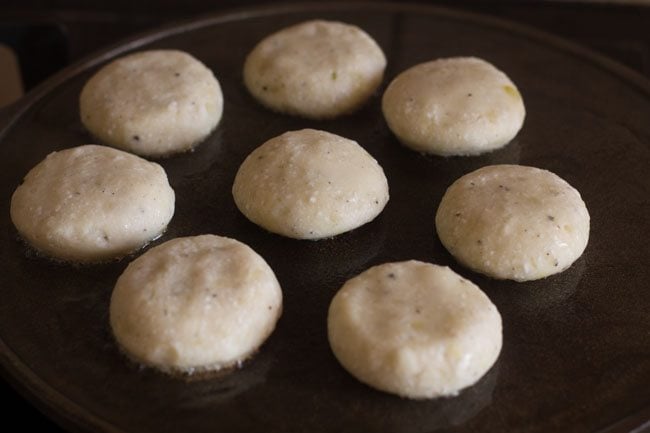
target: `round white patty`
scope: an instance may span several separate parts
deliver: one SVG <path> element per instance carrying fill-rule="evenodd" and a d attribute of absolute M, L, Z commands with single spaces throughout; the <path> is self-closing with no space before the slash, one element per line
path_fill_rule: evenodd
<path fill-rule="evenodd" d="M 473 155 L 493 150 L 503 146 L 513 138 L 522 127 L 525 115 L 523 100 L 515 85 L 505 74 L 486 61 L 471 56 L 436 60 L 416 65 L 400 74 L 392 81 L 383 95 L 382 106 L 384 116 L 391 130 L 403 144 L 417 151 L 445 156 L 454 155 Z"/>
<path fill-rule="evenodd" d="M 590 218 L 586 206 L 577 190 L 555 174 L 538 168 L 514 165 L 496 165 L 481 168 L 458 179 L 447 190 L 439 206 L 435 220 L 437 233 L 442 243 L 455 258 L 467 267 L 495 278 L 522 281 L 540 279 L 567 269 L 584 252 L 589 236 Z"/>
<path fill-rule="evenodd" d="M 239 169 L 233 185 L 233 196 L 237 206 L 248 219 L 271 232 L 298 239 L 317 239 L 329 237 L 354 229 L 374 219 L 383 209 L 389 198 L 387 180 L 381 167 L 376 160 L 354 141 L 323 131 L 305 129 L 298 131 L 291 131 L 271 139 L 256 149 L 248 156 Z"/>
<path fill-rule="evenodd" d="M 217 370 L 237 364 L 255 352 L 273 331 L 282 309 L 282 292 L 275 275 L 264 259 L 243 243 L 228 238 L 210 235 L 174 239 L 151 249 L 130 264 L 118 280 L 112 295 L 110 307 L 110 323 L 117 342 L 129 356 L 138 362 L 168 372 L 188 373 Z"/>
<path fill-rule="evenodd" d="M 161 235 L 166 228 L 174 213 L 175 195 L 161 166 L 126 152 L 98 145 L 85 145 L 50 154 L 27 174 L 23 182 L 14 192 L 11 203 L 11 219 L 22 237 L 36 249 L 55 258 L 78 262 L 89 262 L 102 261 L 128 254 Z"/>
<path fill-rule="evenodd" d="M 141 51 L 118 59 L 101 68 L 85 85 L 80 95 L 80 113 L 82 122 L 88 130 L 104 143 L 145 156 L 162 156 L 188 150 L 207 137 L 220 121 L 223 107 L 222 91 L 213 73 L 200 62 L 185 52 L 170 50 Z"/>
<path fill-rule="evenodd" d="M 271 109 L 310 118 L 330 118 L 354 111 L 368 99 L 381 83 L 386 65 L 386 59 L 381 49 L 369 35 L 356 26 L 331 21 L 313 20 L 286 28 L 263 39 L 247 57 L 244 67 L 244 81 L 251 94 L 263 104 Z"/>
<path fill-rule="evenodd" d="M 496 361 L 502 345 L 501 317 L 495 306 L 478 287 L 446 267 L 415 261 L 407 261 L 376 266 L 347 281 L 331 302 L 328 318 L 328 334 L 331 347 L 336 357 L 345 369 L 359 380 L 377 389 L 410 398 L 430 398 L 457 394 L 460 390 L 477 382 Z"/>

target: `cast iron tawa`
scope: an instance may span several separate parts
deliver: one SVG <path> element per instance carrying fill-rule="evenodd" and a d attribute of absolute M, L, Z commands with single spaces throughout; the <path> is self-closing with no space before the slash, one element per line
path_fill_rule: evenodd
<path fill-rule="evenodd" d="M 650 177 L 650 84 L 645 79 L 608 60 L 547 35 L 501 21 L 431 7 L 394 4 L 350 5 L 337 4 L 264 8 L 202 18 L 130 40 L 71 67 L 37 89 L 6 114 L 0 130 L 0 222 L 1 226 L 0 341 L 1 365 L 6 376 L 48 414 L 68 428 L 81 431 L 130 432 L 433 432 L 472 432 L 627 431 L 650 419 Z M 183 49 L 213 69 L 224 90 L 226 112 L 217 130 L 193 152 L 161 160 L 177 196 L 176 215 L 159 243 L 176 237 L 210 233 L 236 238 L 260 253 L 274 269 L 284 291 L 284 312 L 276 330 L 257 355 L 238 370 L 205 380 L 181 380 L 130 364 L 117 348 L 108 327 L 108 305 L 113 285 L 132 257 L 103 265 L 75 266 L 52 262 L 33 253 L 19 239 L 9 217 L 10 196 L 26 172 L 50 152 L 95 141 L 80 124 L 77 99 L 84 82 L 107 61 L 129 52 L 153 48 Z M 414 259 L 446 265 L 478 284 L 497 306 L 503 317 L 504 345 L 497 363 L 480 382 L 454 397 L 411 402 L 362 385 L 341 368 L 328 347 L 325 318 L 331 298 L 345 280 L 378 263 Z M 445 189 L 460 176 L 485 165 L 502 163 L 531 165 L 556 172 L 580 191 L 591 214 L 591 238 L 585 253 L 568 271 L 539 281 L 524 283 L 491 280 L 459 266 L 440 244 L 434 229 L 434 213 Z M 317 242 L 292 240 L 268 233 L 246 220 L 235 207 L 230 190 L 237 169 L 248 153 L 268 139 L 286 131 L 310 127 L 325 130 L 356 140 L 381 163 L 389 181 L 391 198 L 383 213 L 374 221 L 345 235 Z M 380 97 L 388 82 L 405 68 L 437 57 L 480 56 L 506 72 L 522 91 L 528 114 L 521 133 L 505 148 L 481 157 L 444 158 L 424 156 L 401 146 L 388 129 L 381 115 Z M 242 85 L 242 66 L 246 55 L 261 38 L 281 28 L 313 17 L 356 23 L 374 37 L 387 55 L 388 66 L 382 87 L 360 112 L 332 121 L 313 121 L 274 113 L 257 104 Z"/>

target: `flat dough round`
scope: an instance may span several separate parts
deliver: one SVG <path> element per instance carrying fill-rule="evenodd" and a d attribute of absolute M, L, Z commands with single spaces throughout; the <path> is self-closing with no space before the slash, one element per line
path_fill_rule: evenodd
<path fill-rule="evenodd" d="M 453 256 L 465 266 L 494 278 L 521 281 L 540 279 L 567 269 L 583 253 L 589 238 L 590 217 L 585 204 L 577 190 L 555 174 L 538 168 L 515 165 L 496 165 L 481 168 L 458 179 L 447 190 L 439 206 L 435 220 L 437 233 L 442 243 Z"/>
<path fill-rule="evenodd" d="M 82 122 L 89 131 L 104 143 L 144 156 L 162 156 L 189 150 L 207 137 L 220 121 L 223 108 L 223 95 L 218 81 L 207 67 L 187 53 L 173 50 L 153 50 L 131 54 L 113 61 L 98 71 L 85 85 L 80 95 L 80 114 Z"/>
<path fill-rule="evenodd" d="M 382 168 L 375 159 L 354 141 L 327 132 L 310 129 L 291 131 L 271 139 L 253 151 L 242 164 L 236 176 L 233 187 L 233 196 L 238 208 L 249 220 L 272 232 L 298 239 L 317 239 L 331 237 L 358 227 L 374 219 L 383 209 L 389 199 L 388 184 Z"/>
<path fill-rule="evenodd" d="M 502 72 L 486 61 L 471 57 L 460 57 L 435 60 L 417 65 L 403 72 L 392 81 L 383 95 L 382 104 L 383 113 L 390 129 L 404 145 L 421 152 L 445 156 L 454 155 L 473 155 L 491 151 L 503 146 L 513 139 L 522 126 L 525 116 L 525 110 L 522 98 L 514 83 Z"/>
<path fill-rule="evenodd" d="M 161 166 L 126 152 L 98 145 L 84 145 L 50 154 L 27 174 L 23 182 L 13 194 L 11 204 L 11 218 L 22 237 L 36 249 L 54 258 L 77 262 L 96 262 L 124 256 L 163 234 L 174 213 L 175 195 Z"/>
<path fill-rule="evenodd" d="M 118 279 L 111 298 L 110 311 L 110 323 L 116 340 L 127 355 L 137 362 L 171 373 L 191 373 L 217 370 L 238 364 L 254 353 L 271 334 L 282 311 L 282 292 L 274 273 L 264 259 L 243 243 L 232 239 L 211 235 L 173 239 L 150 250 L 132 262 Z"/>
<path fill-rule="evenodd" d="M 386 59 L 381 49 L 369 35 L 356 26 L 332 21 L 314 20 L 288 27 L 263 39 L 247 57 L 244 67 L 244 81 L 251 94 L 264 105 L 274 110 L 310 118 L 331 118 L 357 110 L 373 93 L 381 83 L 386 65 Z"/>
<path fill-rule="evenodd" d="M 330 345 L 336 357 L 345 369 L 359 380 L 377 389 L 405 397 L 418 399 L 453 395 L 478 381 L 491 367 L 498 357 L 502 344 L 501 316 L 487 296 L 475 285 L 446 267 L 415 261 L 407 261 L 376 266 L 347 281 L 331 302 L 328 318 L 328 333 Z"/>

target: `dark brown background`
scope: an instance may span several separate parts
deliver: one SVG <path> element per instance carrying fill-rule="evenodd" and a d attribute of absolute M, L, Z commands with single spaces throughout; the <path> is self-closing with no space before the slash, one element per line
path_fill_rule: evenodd
<path fill-rule="evenodd" d="M 237 0 L 143 0 L 139 1 L 125 0 L 101 1 L 75 0 L 3 0 L 0 6 L 0 41 L 9 41 L 18 47 L 26 72 L 25 79 L 28 89 L 56 70 L 126 36 L 172 22 L 222 10 L 275 3 L 271 1 Z M 582 1 L 496 0 L 458 0 L 436 1 L 416 0 L 412 3 L 440 5 L 496 16 L 532 26 L 569 39 L 612 57 L 650 77 L 650 2 L 642 0 L 615 3 Z M 338 0 L 344 3 L 355 0 Z M 53 30 L 62 35 L 52 35 Z"/>

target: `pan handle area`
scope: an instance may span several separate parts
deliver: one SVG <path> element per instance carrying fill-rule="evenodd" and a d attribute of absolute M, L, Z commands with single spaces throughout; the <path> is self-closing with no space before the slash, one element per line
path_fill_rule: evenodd
<path fill-rule="evenodd" d="M 15 111 L 16 103 L 23 97 L 24 91 L 24 87 L 21 75 L 20 68 L 17 56 L 14 50 L 8 45 L 0 42 L 0 126 L 4 127 L 7 121 Z"/>

